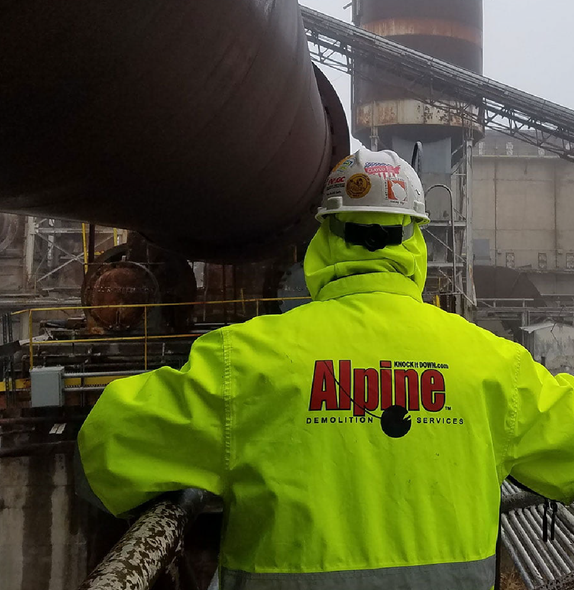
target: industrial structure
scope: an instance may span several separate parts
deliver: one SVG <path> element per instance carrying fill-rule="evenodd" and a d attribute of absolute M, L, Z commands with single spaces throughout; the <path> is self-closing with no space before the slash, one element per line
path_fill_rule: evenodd
<path fill-rule="evenodd" d="M 431 223 L 427 233 L 430 271 L 426 290 L 430 297 L 442 297 L 443 305 L 455 312 L 468 314 L 475 301 L 468 262 L 472 262 L 471 237 L 471 182 L 470 149 L 483 132 L 478 115 L 472 120 L 453 109 L 449 111 L 416 98 L 403 82 L 390 75 L 381 78 L 375 66 L 358 60 L 353 76 L 353 135 L 365 145 L 376 151 L 384 147 L 407 157 L 414 141 L 422 141 L 424 145 L 421 174 L 426 186 Z M 458 4 L 443 2 L 422 5 L 418 2 L 383 2 L 361 0 L 353 3 L 353 22 L 359 27 L 378 36 L 478 74 L 482 74 L 483 13 L 482 0 Z M 463 103 L 458 107 L 478 114 L 478 106 Z"/>
<path fill-rule="evenodd" d="M 474 154 L 474 220 L 475 260 L 477 264 L 499 266 L 518 270 L 527 274 L 540 293 L 549 297 L 574 295 L 574 237 L 571 201 L 574 171 L 568 162 L 545 150 L 490 130 L 484 139 L 477 144 Z"/>
<path fill-rule="evenodd" d="M 218 10 L 213 0 L 170 6 L 121 0 L 97 5 L 26 2 L 6 10 L 2 68 L 11 83 L 0 88 L 0 161 L 0 210 L 26 214 L 26 218 L 0 213 L 0 309 L 3 313 L 0 400 L 0 529 L 11 531 L 0 547 L 0 562 L 9 568 L 0 577 L 0 590 L 31 590 L 78 585 L 124 531 L 124 525 L 99 514 L 73 497 L 71 449 L 83 419 L 109 381 L 164 365 L 181 367 L 195 338 L 216 327 L 304 302 L 300 262 L 315 223 L 313 217 L 328 170 L 349 152 L 347 119 L 329 81 L 310 58 L 353 75 L 352 133 L 369 148 L 393 149 L 409 159 L 414 141 L 424 141 L 423 174 L 433 221 L 428 230 L 430 274 L 426 300 L 477 319 L 500 333 L 526 341 L 522 327 L 552 318 L 568 323 L 574 316 L 574 243 L 568 200 L 574 168 L 574 112 L 482 77 L 482 0 L 463 3 L 383 0 L 354 0 L 352 26 L 302 6 L 303 23 L 295 2 L 234 1 L 232 10 Z M 194 529 L 209 550 L 194 561 L 198 587 L 206 587 L 215 568 L 217 509 Z M 166 568 L 183 537 L 182 507 L 163 505 L 159 512 L 174 525 L 170 545 L 143 578 Z M 545 576 L 522 559 L 522 570 L 535 587 Z M 161 581 L 168 588 L 189 569 L 180 554 L 178 573 Z M 551 572 L 554 582 L 566 571 L 562 559 Z M 194 513 L 207 498 L 182 503 Z M 572 533 L 572 517 L 562 513 L 566 535 Z M 509 531 L 504 541 L 524 558 Z M 101 567 L 113 570 L 117 553 Z M 97 588 L 98 573 L 83 588 Z M 515 532 L 514 515 L 503 526 Z M 527 201 L 534 217 L 525 217 Z"/>
<path fill-rule="evenodd" d="M 574 171 L 569 162 L 542 148 L 495 131 L 488 131 L 485 138 L 475 146 L 473 162 L 474 175 L 473 194 L 474 275 L 478 298 L 477 321 L 493 331 L 527 345 L 534 340 L 524 329 L 547 325 L 548 320 L 557 324 L 548 337 L 555 344 L 560 333 L 562 356 L 572 354 L 572 341 L 559 326 L 574 323 L 574 236 L 572 232 L 571 189 Z M 535 351 L 533 346 L 528 346 L 536 359 L 546 364 L 550 362 L 546 355 Z M 569 365 L 561 361 L 547 366 L 555 372 L 566 369 Z M 537 340 L 542 336 L 543 332 L 537 332 Z"/>

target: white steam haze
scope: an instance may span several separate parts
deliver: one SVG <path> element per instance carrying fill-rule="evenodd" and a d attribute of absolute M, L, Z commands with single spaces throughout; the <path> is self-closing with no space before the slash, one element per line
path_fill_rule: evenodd
<path fill-rule="evenodd" d="M 574 109 L 574 2 L 570 0 L 547 0 L 541 2 L 518 0 L 484 0 L 484 75 L 538 96 Z M 351 0 L 302 0 L 301 4 L 346 21 L 351 21 L 351 9 L 343 9 Z M 350 100 L 350 77 L 330 68 L 322 68 L 335 86 L 348 112 Z"/>

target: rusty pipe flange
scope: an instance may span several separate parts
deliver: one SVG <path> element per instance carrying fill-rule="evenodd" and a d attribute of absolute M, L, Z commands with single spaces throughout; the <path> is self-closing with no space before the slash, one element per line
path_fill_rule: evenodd
<path fill-rule="evenodd" d="M 87 276 L 82 289 L 82 304 L 88 307 L 147 304 L 157 303 L 159 299 L 159 289 L 157 281 L 152 273 L 144 266 L 135 262 L 123 261 L 100 264 Z M 122 308 L 92 309 L 87 313 L 101 328 L 111 331 L 128 331 L 141 324 L 144 314 L 144 308 L 136 307 Z"/>

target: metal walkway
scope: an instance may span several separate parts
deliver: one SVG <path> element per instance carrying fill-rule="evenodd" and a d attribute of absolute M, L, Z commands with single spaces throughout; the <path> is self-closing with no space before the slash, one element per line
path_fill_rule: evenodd
<path fill-rule="evenodd" d="M 357 27 L 303 6 L 301 7 L 311 52 L 315 60 L 351 74 L 371 79 L 374 69 L 379 76 L 383 73 L 390 76 L 392 85 L 399 85 L 409 90 L 416 98 L 471 121 L 498 130 L 574 162 L 574 110 L 559 105 L 403 46 Z"/>
<path fill-rule="evenodd" d="M 522 498 L 529 496 L 511 483 L 507 481 L 502 484 L 503 512 L 501 519 L 502 540 L 529 590 L 574 590 L 574 516 L 571 508 L 558 504 L 555 518 L 554 539 L 543 540 L 543 528 L 551 529 L 552 511 L 548 510 L 545 524 L 544 504 L 537 504 L 520 507 Z"/>

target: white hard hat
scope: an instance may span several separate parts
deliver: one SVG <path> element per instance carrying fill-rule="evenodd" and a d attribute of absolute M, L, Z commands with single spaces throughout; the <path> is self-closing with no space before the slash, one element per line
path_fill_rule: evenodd
<path fill-rule="evenodd" d="M 424 193 L 421 181 L 414 169 L 394 152 L 390 151 L 373 152 L 363 148 L 338 164 L 328 178 L 323 195 L 323 201 L 316 218 L 321 221 L 328 215 L 349 212 L 378 212 L 408 215 L 420 223 L 429 223 L 429 218 L 425 208 Z"/>

